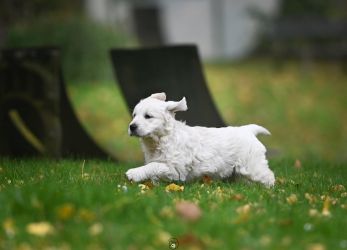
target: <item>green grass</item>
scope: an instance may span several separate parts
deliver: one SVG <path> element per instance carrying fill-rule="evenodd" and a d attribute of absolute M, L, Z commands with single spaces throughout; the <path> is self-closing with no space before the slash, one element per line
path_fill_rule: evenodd
<path fill-rule="evenodd" d="M 168 193 L 164 190 L 167 183 L 162 183 L 143 194 L 137 184 L 128 183 L 123 174 L 129 166 L 116 164 L 110 161 L 82 160 L 0 159 L 0 249 L 168 249 L 168 239 L 172 237 L 181 241 L 180 249 L 347 249 L 347 237 L 344 229 L 347 224 L 347 192 L 341 185 L 346 187 L 347 165 L 314 160 L 301 162 L 301 168 L 295 168 L 295 160 L 285 159 L 270 160 L 270 164 L 279 179 L 274 189 L 267 189 L 260 185 L 239 180 L 235 181 L 214 181 L 209 185 L 200 181 L 184 184 L 184 191 Z M 193 223 L 185 221 L 176 213 L 175 204 L 181 200 L 193 201 L 202 209 L 202 217 Z M 28 225 L 37 222 L 48 222 L 53 233 L 42 236 L 31 235 Z M 322 211 L 327 195 L 329 199 L 329 208 L 330 216 L 322 216 Z M 238 212 L 238 208 L 250 205 L 250 211 Z M 287 202 L 292 193 L 296 195 L 297 201 Z M 309 215 L 310 209 L 316 209 L 318 214 L 314 216 Z M 310 194 L 311 202 L 304 195 Z"/>
<path fill-rule="evenodd" d="M 142 194 L 139 185 L 130 183 L 123 177 L 127 168 L 138 166 L 143 161 L 138 141 L 126 135 L 130 117 L 119 89 L 114 82 L 89 82 L 69 84 L 69 94 L 78 116 L 92 137 L 107 151 L 120 160 L 119 164 L 109 161 L 87 160 L 10 159 L 0 158 L 0 249 L 127 249 L 131 250 L 168 249 L 168 241 L 172 236 L 180 241 L 180 249 L 305 249 L 310 250 L 347 249 L 347 239 L 345 229 L 347 222 L 347 122 L 346 109 L 347 77 L 338 64 L 313 63 L 310 68 L 304 68 L 295 62 L 285 62 L 279 68 L 266 59 L 236 63 L 206 64 L 205 69 L 210 91 L 215 102 L 225 121 L 233 125 L 256 123 L 263 125 L 272 132 L 272 136 L 260 138 L 266 146 L 279 152 L 269 163 L 277 178 L 277 183 L 274 189 L 267 189 L 257 184 L 244 181 L 214 181 L 209 185 L 199 181 L 184 184 L 184 192 L 166 193 L 165 188 L 168 183 L 163 183 Z M 196 203 L 202 211 L 202 217 L 193 223 L 185 221 L 177 212 L 175 206 L 181 199 Z M 33 234 L 32 226 L 36 226 L 45 235 L 39 236 Z M 43 221 L 46 224 L 32 224 Z"/>

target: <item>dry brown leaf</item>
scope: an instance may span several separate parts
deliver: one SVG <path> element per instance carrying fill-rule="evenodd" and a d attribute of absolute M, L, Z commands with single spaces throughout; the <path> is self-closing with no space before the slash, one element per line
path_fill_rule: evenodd
<path fill-rule="evenodd" d="M 202 216 L 202 212 L 199 206 L 196 204 L 192 202 L 186 201 L 178 201 L 175 206 L 177 214 L 182 218 L 188 221 L 189 221 L 193 222 L 198 220 Z"/>
<path fill-rule="evenodd" d="M 202 182 L 207 185 L 211 185 L 211 184 L 213 181 L 211 177 L 207 175 L 204 175 L 202 178 Z"/>
<path fill-rule="evenodd" d="M 235 194 L 231 195 L 231 200 L 238 201 L 240 201 L 244 199 L 244 196 L 241 194 Z"/>
<path fill-rule="evenodd" d="M 204 244 L 198 237 L 191 233 L 187 234 L 186 234 L 178 238 L 179 246 L 181 246 L 185 249 L 195 249 L 197 250 L 204 249 Z"/>

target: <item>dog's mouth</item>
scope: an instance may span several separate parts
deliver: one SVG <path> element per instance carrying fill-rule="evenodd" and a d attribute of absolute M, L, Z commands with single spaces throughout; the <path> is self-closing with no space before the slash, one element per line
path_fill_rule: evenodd
<path fill-rule="evenodd" d="M 139 137 L 140 137 L 140 136 L 137 131 L 130 131 L 129 134 L 130 136 Z"/>

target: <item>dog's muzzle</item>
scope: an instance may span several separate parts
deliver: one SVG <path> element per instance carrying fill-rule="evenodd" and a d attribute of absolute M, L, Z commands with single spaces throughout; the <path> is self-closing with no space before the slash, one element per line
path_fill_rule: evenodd
<path fill-rule="evenodd" d="M 129 127 L 130 135 L 133 136 L 137 136 L 137 131 L 136 133 L 138 126 L 135 124 L 130 124 Z"/>

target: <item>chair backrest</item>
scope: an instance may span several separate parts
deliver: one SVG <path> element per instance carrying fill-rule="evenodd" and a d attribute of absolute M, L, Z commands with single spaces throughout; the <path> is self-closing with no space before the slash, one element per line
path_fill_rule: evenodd
<path fill-rule="evenodd" d="M 205 82 L 199 57 L 196 45 L 181 45 L 177 46 L 168 46 L 151 48 L 133 49 L 111 49 L 111 58 L 114 66 L 114 70 L 120 87 L 123 93 L 129 109 L 131 111 L 139 101 L 153 93 L 165 91 L 169 100 L 180 100 L 184 95 L 187 99 L 188 111 L 177 113 L 177 119 L 184 120 L 190 125 L 212 126 L 217 127 L 224 126 L 224 123 L 219 114 L 213 102 Z"/>

